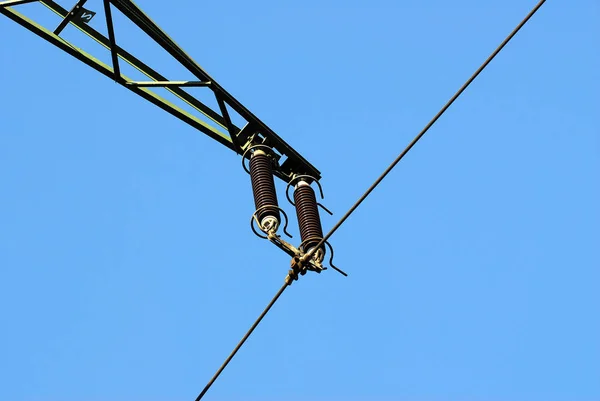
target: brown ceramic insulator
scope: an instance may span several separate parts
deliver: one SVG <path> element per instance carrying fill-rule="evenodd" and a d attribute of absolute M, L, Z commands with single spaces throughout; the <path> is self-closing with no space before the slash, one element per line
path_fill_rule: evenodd
<path fill-rule="evenodd" d="M 250 159 L 249 166 L 252 186 L 256 210 L 258 211 L 256 216 L 262 230 L 265 227 L 267 222 L 275 220 L 276 224 L 275 231 L 281 222 L 278 204 L 274 181 L 272 160 L 263 150 L 256 150 Z"/>
<path fill-rule="evenodd" d="M 323 233 L 315 193 L 312 187 L 306 181 L 300 181 L 296 186 L 294 193 L 294 199 L 299 227 L 304 250 L 308 251 L 313 247 L 318 244 L 323 237 Z M 325 250 L 322 246 L 322 253 L 324 256 Z"/>

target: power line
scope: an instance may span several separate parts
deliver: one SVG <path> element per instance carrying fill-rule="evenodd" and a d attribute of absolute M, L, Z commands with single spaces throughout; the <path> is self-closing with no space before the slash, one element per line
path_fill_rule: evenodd
<path fill-rule="evenodd" d="M 286 282 L 280 289 L 261 314 L 234 349 L 221 366 L 207 384 L 198 396 L 195 401 L 200 401 L 210 388 L 236 354 L 269 311 L 285 290 L 292 282 L 286 278 Z"/>
<path fill-rule="evenodd" d="M 316 246 L 303 257 L 304 261 L 309 260 L 313 253 L 325 243 L 360 205 L 391 171 L 398 163 L 426 133 L 488 65 L 539 9 L 544 4 L 546 0 L 541 0 L 493 52 L 475 72 L 450 99 L 423 129 L 396 158 L 340 220 L 324 237 Z M 292 282 L 292 271 L 286 278 L 285 283 L 234 349 L 198 396 L 195 401 L 200 401 L 217 379 L 242 346 L 286 289 Z"/>
<path fill-rule="evenodd" d="M 539 9 L 547 0 L 541 0 L 482 64 L 475 72 L 428 123 L 422 130 L 397 157 L 387 168 L 338 222 L 311 251 L 304 255 L 303 261 L 311 260 L 312 254 L 322 246 L 340 227 L 392 170 L 398 163 L 427 132 L 477 77 L 500 52 L 506 45 L 519 31 Z"/>

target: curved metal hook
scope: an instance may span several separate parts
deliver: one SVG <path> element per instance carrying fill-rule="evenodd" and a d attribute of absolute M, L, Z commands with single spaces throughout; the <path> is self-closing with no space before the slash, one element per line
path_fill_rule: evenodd
<path fill-rule="evenodd" d="M 260 233 L 257 232 L 254 226 L 254 224 L 255 220 L 258 226 L 259 224 L 256 217 L 256 211 L 251 217 L 250 221 L 250 225 L 252 230 L 257 237 L 264 239 L 268 239 L 268 237 L 260 234 Z"/>
<path fill-rule="evenodd" d="M 330 267 L 346 277 L 349 275 L 334 265 L 333 261 L 334 255 L 334 251 L 332 245 L 328 242 L 330 241 L 325 241 L 324 244 L 329 248 L 330 254 L 329 263 Z M 300 251 L 304 253 L 306 252 L 304 248 L 306 243 L 310 241 L 315 241 L 315 240 L 319 241 L 323 238 L 315 237 L 311 237 L 302 242 L 298 247 Z"/>
<path fill-rule="evenodd" d="M 273 149 L 270 147 L 266 145 L 260 144 L 255 144 L 257 145 L 250 146 L 242 155 L 242 161 L 241 159 L 243 169 L 250 175 L 250 171 L 245 162 L 247 153 L 258 148 L 263 148 L 269 151 L 267 152 L 269 153 L 273 153 Z"/>
<path fill-rule="evenodd" d="M 284 210 L 278 207 L 278 209 L 282 214 L 285 218 L 285 222 L 284 224 L 283 231 L 289 238 L 293 238 L 293 237 L 287 230 L 289 219 L 287 215 Z"/>
<path fill-rule="evenodd" d="M 331 253 L 329 263 L 331 268 L 332 268 L 341 274 L 346 277 L 349 275 L 343 271 L 335 266 L 333 263 L 334 253 L 332 245 L 327 241 L 323 242 L 327 245 Z"/>
<path fill-rule="evenodd" d="M 294 201 L 290 198 L 289 191 L 290 186 L 292 186 L 296 180 L 303 178 L 311 178 L 318 186 L 320 193 L 322 199 L 324 199 L 323 190 L 321 185 L 313 176 L 307 175 L 298 175 L 300 176 L 296 176 L 289 182 L 288 183 L 286 189 L 286 197 L 289 203 L 290 203 L 294 206 L 296 206 Z M 321 203 L 317 202 L 317 205 L 330 215 L 333 216 L 333 213 Z"/>
<path fill-rule="evenodd" d="M 305 245 L 309 242 L 314 242 L 312 241 L 321 242 L 319 241 L 323 238 L 316 236 L 318 237 L 312 236 L 314 237 L 310 237 L 304 240 L 299 244 L 298 249 L 304 254 L 308 253 L 307 252 L 307 250 L 305 250 Z M 314 257 L 315 255 L 313 254 L 312 256 Z"/>
<path fill-rule="evenodd" d="M 330 215 L 333 216 L 333 213 L 322 204 L 321 203 L 317 203 L 318 207 L 319 206 L 324 210 Z"/>
<path fill-rule="evenodd" d="M 260 229 L 260 223 L 258 222 L 257 215 L 261 210 L 268 208 L 275 208 L 283 214 L 284 220 L 283 231 L 288 237 L 293 238 L 293 237 L 287 230 L 289 219 L 287 215 L 284 210 L 277 206 L 273 205 L 264 205 L 256 210 L 251 217 L 250 224 L 253 232 L 259 237 L 263 239 L 270 239 L 266 236 L 262 235 L 257 232 L 254 226 L 254 221 Z M 262 230 L 261 228 L 261 232 L 265 232 Z"/>
<path fill-rule="evenodd" d="M 317 185 L 319 189 L 321 197 L 321 199 L 324 199 L 324 196 L 322 187 L 318 180 L 314 177 L 309 175 L 297 175 L 288 182 L 286 189 L 286 197 L 289 202 L 294 206 L 295 206 L 295 204 L 291 199 L 289 195 L 289 188 L 298 180 L 304 178 L 309 178 L 313 180 Z"/>

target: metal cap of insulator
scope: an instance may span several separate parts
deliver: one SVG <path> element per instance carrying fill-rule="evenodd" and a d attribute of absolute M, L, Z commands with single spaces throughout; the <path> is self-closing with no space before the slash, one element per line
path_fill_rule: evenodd
<path fill-rule="evenodd" d="M 259 228 L 265 233 L 276 232 L 279 227 L 281 219 L 276 193 L 274 181 L 272 159 L 265 151 L 259 149 L 254 151 L 250 159 L 249 167 L 254 198 L 256 209 L 256 217 L 259 224 Z"/>
<path fill-rule="evenodd" d="M 300 230 L 303 252 L 310 252 L 320 241 L 323 237 L 323 233 L 317 203 L 315 192 L 308 182 L 301 180 L 295 185 L 294 200 Z M 325 255 L 325 247 L 321 246 L 322 247 L 313 254 L 313 260 L 320 263 L 323 259 Z"/>

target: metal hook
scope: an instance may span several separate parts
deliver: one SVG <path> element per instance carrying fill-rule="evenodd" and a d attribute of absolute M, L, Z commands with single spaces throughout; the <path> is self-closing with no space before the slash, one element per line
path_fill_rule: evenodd
<path fill-rule="evenodd" d="M 333 261 L 334 255 L 334 251 L 332 246 L 327 240 L 323 243 L 329 248 L 330 252 L 329 264 L 331 268 L 335 270 L 341 274 L 347 277 L 349 275 L 334 265 Z M 302 242 L 298 248 L 302 253 L 306 253 L 305 249 L 305 244 L 308 242 L 316 241 L 320 241 L 322 239 L 318 237 L 311 237 Z M 312 255 L 314 256 L 317 253 L 315 252 L 316 253 Z"/>
<path fill-rule="evenodd" d="M 319 189 L 320 193 L 322 199 L 324 199 L 323 190 L 321 185 L 313 176 L 307 175 L 298 175 L 293 178 L 287 185 L 286 190 L 286 197 L 289 203 L 290 203 L 294 206 L 295 206 L 295 202 L 290 198 L 289 191 L 290 186 L 292 186 L 296 180 L 303 178 L 309 178 L 313 180 L 317 185 Z M 319 206 L 326 212 L 333 217 L 333 213 L 321 203 L 317 202 L 318 207 Z"/>
<path fill-rule="evenodd" d="M 333 213 L 322 204 L 321 203 L 317 203 L 318 207 L 319 206 L 324 210 L 330 215 L 333 216 Z"/>
<path fill-rule="evenodd" d="M 289 219 L 287 215 L 284 210 L 277 206 L 271 205 L 266 205 L 259 208 L 252 214 L 250 222 L 251 228 L 254 233 L 259 237 L 263 239 L 268 239 L 270 237 L 259 234 L 256 230 L 254 226 L 254 221 L 260 229 L 260 223 L 258 222 L 257 215 L 261 210 L 268 208 L 275 208 L 281 212 L 284 217 L 283 231 L 288 237 L 293 238 L 293 237 L 287 230 Z M 261 232 L 265 232 L 262 230 L 261 228 Z"/>
<path fill-rule="evenodd" d="M 332 245 L 327 241 L 323 242 L 327 245 L 330 250 L 331 253 L 329 263 L 331 268 L 332 268 L 341 274 L 346 277 L 349 275 L 343 271 L 335 266 L 333 263 L 334 253 Z"/>
<path fill-rule="evenodd" d="M 298 180 L 304 178 L 308 178 L 312 180 L 312 181 L 316 183 L 319 189 L 321 197 L 321 199 L 324 199 L 324 196 L 322 187 L 318 180 L 314 177 L 309 175 L 297 175 L 288 182 L 286 189 L 286 197 L 289 202 L 294 206 L 295 206 L 295 204 L 292 200 L 289 195 L 289 188 Z"/>

